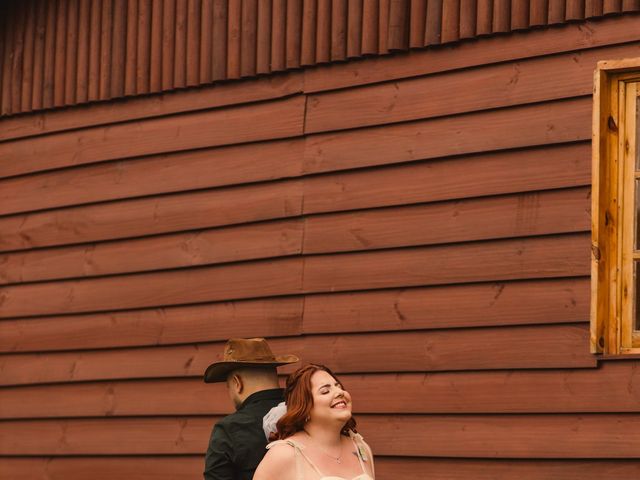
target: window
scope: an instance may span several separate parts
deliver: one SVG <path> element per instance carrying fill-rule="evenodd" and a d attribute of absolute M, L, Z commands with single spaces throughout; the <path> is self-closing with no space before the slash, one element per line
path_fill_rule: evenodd
<path fill-rule="evenodd" d="M 640 109 L 640 59 L 627 60 L 599 62 L 595 75 L 593 131 L 592 237 L 591 340 L 592 353 L 617 354 L 640 354 L 640 150 L 637 146 L 640 129 L 639 113 Z"/>

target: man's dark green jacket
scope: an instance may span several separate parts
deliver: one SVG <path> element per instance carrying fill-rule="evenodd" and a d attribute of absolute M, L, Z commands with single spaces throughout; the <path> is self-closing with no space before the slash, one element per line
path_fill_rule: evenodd
<path fill-rule="evenodd" d="M 267 440 L 264 433 L 262 424 L 263 418 L 271 409 L 283 401 L 283 389 L 272 389 L 257 392 L 249 396 L 235 412 L 225 417 L 214 426 L 205 459 L 205 467 L 204 476 L 205 480 L 251 480 L 258 465 L 266 453 Z"/>

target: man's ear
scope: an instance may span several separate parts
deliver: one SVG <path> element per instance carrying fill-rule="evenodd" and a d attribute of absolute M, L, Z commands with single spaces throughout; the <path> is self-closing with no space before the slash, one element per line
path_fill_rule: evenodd
<path fill-rule="evenodd" d="M 242 379 L 239 375 L 235 374 L 234 374 L 232 378 L 232 380 L 234 387 L 238 394 L 242 393 L 244 388 L 244 384 Z"/>

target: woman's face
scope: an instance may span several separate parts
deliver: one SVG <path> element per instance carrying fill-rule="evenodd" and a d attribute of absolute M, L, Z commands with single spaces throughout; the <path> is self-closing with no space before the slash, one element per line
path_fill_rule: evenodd
<path fill-rule="evenodd" d="M 340 422 L 342 427 L 351 417 L 352 411 L 352 404 L 350 394 L 344 390 L 339 382 L 327 372 L 322 370 L 318 370 L 311 376 L 311 386 L 313 398 L 313 406 L 310 413 L 310 420 L 319 423 L 329 423 Z"/>

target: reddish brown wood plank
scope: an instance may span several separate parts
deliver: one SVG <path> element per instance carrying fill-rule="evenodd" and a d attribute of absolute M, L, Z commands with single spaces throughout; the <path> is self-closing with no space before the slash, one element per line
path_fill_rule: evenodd
<path fill-rule="evenodd" d="M 212 81 L 213 35 L 213 0 L 202 0 L 202 12 L 200 20 L 200 27 L 201 35 L 200 39 L 199 80 L 201 84 L 209 83 Z"/>
<path fill-rule="evenodd" d="M 94 0 L 91 4 L 89 32 L 90 32 L 89 47 L 88 51 L 93 53 L 88 54 L 89 60 L 88 83 L 88 100 L 90 101 L 99 99 L 100 87 L 100 73 L 101 57 L 98 53 L 101 49 L 101 27 L 102 5 L 102 0 Z M 45 64 L 45 73 L 46 71 L 46 62 Z"/>
<path fill-rule="evenodd" d="M 585 0 L 567 0 L 565 16 L 565 20 L 580 20 L 585 18 Z"/>
<path fill-rule="evenodd" d="M 584 321 L 588 317 L 589 303 L 588 279 L 551 279 L 541 280 L 406 289 L 351 293 L 314 294 L 306 296 L 303 329 L 305 333 L 329 333 L 424 329 L 574 322 Z"/>
<path fill-rule="evenodd" d="M 640 474 L 640 460 L 565 460 L 477 459 L 401 458 L 375 456 L 376 478 L 383 480 L 414 480 L 418 474 L 432 478 L 446 478 L 450 480 L 465 480 L 472 478 L 479 480 L 538 480 L 542 478 L 561 478 L 565 480 L 601 480 L 609 475 L 621 478 L 634 478 Z M 0 468 L 15 480 L 39 480 L 46 477 L 51 480 L 64 480 L 90 477 L 95 480 L 111 480 L 115 478 L 126 478 L 132 480 L 189 480 L 201 475 L 204 460 L 202 456 L 189 455 L 171 456 L 164 455 L 153 457 L 146 456 L 124 457 L 58 457 L 0 458 Z"/>
<path fill-rule="evenodd" d="M 66 48 L 67 39 L 66 24 L 67 26 L 68 1 L 59 1 L 56 3 L 55 18 L 55 45 L 53 75 L 53 106 L 63 106 L 65 102 Z M 13 58 L 14 64 L 22 57 L 19 55 L 14 54 Z M 102 0 L 103 6 L 112 0 Z M 17 80 L 14 75 L 13 81 Z"/>
<path fill-rule="evenodd" d="M 34 175 L 17 177 L 0 181 L 0 214 L 82 204 L 106 200 L 130 198 L 152 194 L 167 193 L 299 176 L 301 172 L 301 159 L 304 146 L 303 139 L 267 142 L 157 155 L 121 162 L 106 162 L 74 169 L 61 170 Z M 264 158 L 260 163 L 255 161 L 256 155 Z M 214 154 L 216 162 L 210 161 Z"/>
<path fill-rule="evenodd" d="M 23 454 L 32 455 L 46 454 L 57 455 L 80 454 L 141 454 L 154 452 L 163 454 L 176 453 L 204 453 L 213 424 L 220 418 L 208 417 L 207 418 L 135 419 L 99 419 L 48 421 L 18 421 L 6 423 L 0 431 L 0 454 L 5 455 Z M 32 440 L 37 436 L 38 442 Z"/>
<path fill-rule="evenodd" d="M 410 24 L 410 0 L 389 0 L 389 20 L 387 36 L 387 46 L 389 50 L 406 50 L 409 46 Z"/>
<path fill-rule="evenodd" d="M 22 253 L 0 254 L 0 284 L 15 283 L 49 279 L 76 278 L 187 267 L 299 254 L 302 250 L 302 220 L 288 220 L 217 229 L 212 229 L 183 234 L 177 234 L 64 248 L 45 249 Z"/>
<path fill-rule="evenodd" d="M 21 100 L 20 111 L 25 112 L 32 110 L 32 101 L 34 58 L 34 48 L 36 32 L 36 10 L 37 6 L 35 0 L 27 0 L 25 8 L 25 23 L 23 33 L 23 54 L 22 75 Z"/>
<path fill-rule="evenodd" d="M 301 39 L 300 62 L 302 66 L 316 64 L 316 50 L 317 23 L 317 0 L 304 0 L 302 7 L 302 26 Z"/>
<path fill-rule="evenodd" d="M 212 80 L 218 80 L 226 78 L 227 72 L 227 28 L 228 2 L 225 0 L 214 0 L 213 11 L 213 22 L 212 75 Z"/>
<path fill-rule="evenodd" d="M 12 29 L 13 37 L 11 48 L 11 88 L 10 92 L 11 106 L 11 112 L 16 113 L 21 112 L 21 101 L 23 86 L 24 37 L 24 25 L 26 14 L 26 8 L 23 6 L 15 6 L 13 9 L 13 14 L 10 21 L 15 23 Z M 63 9 L 62 14 L 63 22 L 65 18 Z M 58 6 L 59 10 L 64 7 Z M 64 63 L 61 68 L 64 70 Z"/>
<path fill-rule="evenodd" d="M 157 1 L 152 3 L 150 60 L 150 92 L 160 92 L 163 88 L 162 82 L 163 70 L 162 60 L 163 54 L 163 43 L 164 39 L 163 32 L 163 1 Z"/>
<path fill-rule="evenodd" d="M 111 61 L 112 69 L 111 73 L 110 86 L 111 90 L 110 97 L 120 97 L 124 95 L 125 89 L 126 64 L 127 48 L 127 23 L 130 21 L 134 23 L 135 19 L 127 19 L 128 6 L 126 0 L 115 0 L 113 7 L 113 18 L 114 16 Z"/>
<path fill-rule="evenodd" d="M 410 0 L 410 24 L 409 47 L 414 48 L 419 48 L 424 46 L 425 23 L 427 4 L 427 0 Z"/>
<path fill-rule="evenodd" d="M 425 33 L 424 46 L 441 44 L 442 24 L 443 0 L 430 0 L 427 4 L 427 9 L 425 23 Z"/>
<path fill-rule="evenodd" d="M 41 383 L 85 381 L 93 379 L 119 379 L 177 377 L 192 376 L 201 380 L 204 371 L 209 364 L 217 358 L 221 358 L 225 342 L 216 343 L 135 349 L 109 349 L 101 351 L 68 352 L 41 354 L 8 354 L 0 357 L 0 365 L 4 369 L 0 384 L 9 385 Z M 282 339 L 269 339 L 273 352 L 300 353 L 302 345 L 300 340 Z M 289 365 L 280 371 L 289 373 L 296 369 Z M 45 360 L 47 367 L 43 368 Z"/>
<path fill-rule="evenodd" d="M 586 140 L 591 138 L 591 96 L 575 99 L 448 117 L 390 126 L 376 127 L 346 132 L 308 135 L 305 147 L 305 171 L 312 173 L 408 161 L 492 150 Z M 525 128 L 514 129 L 512 125 L 521 125 Z M 503 135 L 507 128 L 511 135 Z"/>
<path fill-rule="evenodd" d="M 152 4 L 151 0 L 139 0 L 137 22 L 138 22 L 137 33 L 137 37 L 136 72 L 136 94 L 144 94 L 149 92 L 150 80 L 150 60 L 151 38 L 151 26 Z M 184 55 L 189 55 L 186 51 Z"/>
<path fill-rule="evenodd" d="M 126 48 L 125 71 L 125 84 L 124 89 L 126 96 L 135 95 L 137 91 L 137 74 L 138 32 L 138 12 L 139 4 L 138 0 L 127 0 L 128 15 L 127 18 L 132 20 L 127 22 Z M 166 31 L 165 41 L 169 38 L 172 32 Z M 170 21 L 173 23 L 173 16 Z M 162 47 L 167 48 L 166 44 Z"/>
<path fill-rule="evenodd" d="M 493 10 L 492 33 L 501 32 L 499 33 L 509 32 L 511 28 L 511 0 L 494 0 Z"/>
<path fill-rule="evenodd" d="M 47 8 L 43 0 L 36 0 L 36 21 L 34 45 L 33 75 L 32 90 L 32 106 L 33 110 L 42 108 L 42 100 L 44 77 L 44 58 L 45 48 L 44 41 L 46 33 L 46 22 L 47 20 L 45 16 Z M 88 13 L 88 5 L 83 2 L 80 11 L 80 19 L 85 18 Z M 80 99 L 86 99 L 86 94 L 82 96 L 83 91 L 80 84 L 78 94 Z M 84 40 L 85 44 L 78 52 L 83 52 L 82 48 L 86 48 L 88 44 L 88 37 L 80 37 Z M 82 72 L 82 55 L 79 55 L 79 64 L 78 73 Z"/>
<path fill-rule="evenodd" d="M 593 413 L 640 412 L 640 402 L 633 392 L 640 388 L 640 377 L 634 373 L 638 364 L 631 362 L 610 362 L 597 369 L 454 372 L 438 372 L 426 374 L 344 374 L 339 378 L 354 399 L 354 415 L 395 413 L 400 414 L 575 413 L 588 412 Z M 232 409 L 224 384 L 206 385 L 200 378 L 135 381 L 120 381 L 6 388 L 0 390 L 0 417 L 4 419 L 109 416 L 201 415 L 218 415 L 231 413 Z M 394 393 L 390 395 L 379 395 L 381 391 Z M 602 394 L 603 390 L 608 392 L 605 399 Z"/>
<path fill-rule="evenodd" d="M 442 18 L 442 22 L 441 43 L 447 43 L 457 41 L 460 37 L 460 33 L 459 29 L 460 25 L 460 0 L 450 0 L 446 1 L 443 1 Z"/>
<path fill-rule="evenodd" d="M 625 433 L 625 442 L 616 441 L 620 434 L 619 429 L 622 424 L 633 428 L 640 423 L 640 416 L 633 414 L 613 414 L 573 415 L 447 416 L 427 417 L 422 421 L 414 417 L 388 417 L 380 416 L 362 417 L 359 427 L 376 453 L 380 455 L 431 456 L 458 456 L 517 458 L 638 458 L 640 454 L 640 439 L 636 429 Z"/>
<path fill-rule="evenodd" d="M 151 307 L 291 294 L 300 293 L 302 261 L 299 257 L 269 261 L 261 261 L 201 268 L 81 280 L 71 280 L 64 282 L 39 283 L 21 286 L 2 287 L 3 303 L 2 317 L 43 315 Z"/>
<path fill-rule="evenodd" d="M 67 130 L 144 118 L 150 118 L 170 114 L 252 102 L 256 101 L 279 98 L 302 92 L 302 75 L 290 74 L 285 76 L 267 77 L 252 80 L 250 89 L 243 83 L 229 83 L 209 88 L 203 88 L 196 90 L 176 91 L 149 97 L 130 98 L 125 102 L 113 102 L 80 106 L 70 109 L 51 111 L 24 116 L 7 117 L 0 120 L 0 141 Z"/>
<path fill-rule="evenodd" d="M 379 13 L 379 9 L 380 3 L 376 0 L 363 0 L 363 18 L 362 51 L 363 55 L 378 54 L 378 35 Z"/>
<path fill-rule="evenodd" d="M 471 38 L 476 37 L 476 28 L 478 16 L 477 13 L 478 4 L 477 0 L 461 0 L 460 5 L 460 39 Z"/>
<path fill-rule="evenodd" d="M 200 66 L 201 32 L 202 0 L 188 0 L 187 28 L 186 63 L 186 82 L 187 86 L 192 86 L 200 84 Z"/>
<path fill-rule="evenodd" d="M 388 45 L 389 14 L 390 0 L 378 0 L 377 12 L 378 14 L 377 50 L 375 53 L 382 55 L 389 52 Z"/>
<path fill-rule="evenodd" d="M 273 352 L 288 352 L 299 356 L 302 362 L 328 364 L 337 373 L 466 371 L 473 370 L 592 368 L 596 367 L 596 359 L 588 351 L 589 324 L 577 324 L 499 327 L 403 332 L 347 334 L 269 339 Z M 6 386 L 95 380 L 178 377 L 200 377 L 212 360 L 221 357 L 225 342 L 165 347 L 114 349 L 72 352 L 6 354 L 0 357 L 3 374 L 0 383 Z M 281 373 L 289 373 L 297 367 L 293 365 L 284 368 Z M 524 348 L 529 353 L 525 356 L 521 354 Z"/>
<path fill-rule="evenodd" d="M 529 0 L 529 26 L 537 26 L 546 25 L 548 20 L 548 0 Z"/>
<path fill-rule="evenodd" d="M 271 70 L 271 26 L 272 4 L 271 0 L 258 2 L 257 36 L 256 63 L 256 72 L 259 74 L 269 73 Z"/>
<path fill-rule="evenodd" d="M 280 71 L 285 69 L 286 61 L 286 0 L 273 0 L 272 8 L 271 49 L 271 71 Z"/>
<path fill-rule="evenodd" d="M 90 29 L 91 2 L 79 1 L 78 52 L 76 79 L 76 84 L 77 88 L 76 95 L 78 103 L 82 103 L 88 101 L 88 85 L 89 63 Z M 41 46 L 36 48 L 36 55 L 38 55 L 38 48 L 43 48 L 42 43 L 37 43 Z"/>
<path fill-rule="evenodd" d="M 3 5 L 3 12 L 4 16 L 3 21 L 3 44 L 2 85 L 2 93 L 1 91 L 2 103 L 0 113 L 6 115 L 12 113 L 12 72 L 11 70 L 13 62 L 13 46 L 14 36 L 13 32 L 14 26 L 13 18 L 15 5 L 13 4 Z M 55 24 L 52 14 L 48 22 Z M 49 9 L 56 8 L 50 1 Z M 53 52 L 53 46 L 49 49 Z M 52 58 L 50 61 L 53 62 Z"/>
<path fill-rule="evenodd" d="M 470 197 L 586 185 L 590 184 L 590 145 L 586 143 L 573 144 L 467 156 L 413 164 L 385 167 L 313 177 L 305 179 L 305 213 L 312 213 L 356 209 L 366 206 L 385 206 L 458 199 Z M 527 172 L 526 176 L 521 175 L 523 171 Z"/>
<path fill-rule="evenodd" d="M 186 86 L 186 69 L 187 53 L 186 49 L 187 39 L 187 18 L 188 0 L 176 0 L 175 9 L 175 37 L 173 61 L 173 88 L 182 88 Z"/>
<path fill-rule="evenodd" d="M 242 50 L 241 41 L 242 19 L 242 0 L 228 0 L 227 37 L 226 41 L 227 47 L 227 55 L 226 78 L 231 79 L 239 78 L 241 71 L 241 62 Z"/>
<path fill-rule="evenodd" d="M 302 20 L 302 0 L 287 0 L 286 5 L 285 38 L 285 45 L 286 69 L 297 68 L 300 66 L 301 47 Z"/>
<path fill-rule="evenodd" d="M 317 14 L 318 18 L 315 61 L 318 63 L 322 63 L 329 62 L 331 58 L 331 12 L 332 4 L 331 0 L 318 0 L 317 6 L 318 10 Z M 377 51 L 377 42 L 376 44 L 376 53 Z"/>
<path fill-rule="evenodd" d="M 116 478 L 125 478 L 129 480 L 189 480 L 202 475 L 204 456 L 164 456 L 144 457 L 140 456 L 130 457 L 101 457 L 28 457 L 0 458 L 0 470 L 14 480 L 40 480 L 44 478 L 51 480 L 68 480 L 74 478 L 91 478 L 95 480 L 112 480 Z"/>
<path fill-rule="evenodd" d="M 519 30 L 528 29 L 530 22 L 529 23 L 530 6 L 530 0 L 512 0 L 511 5 L 511 30 Z"/>
<path fill-rule="evenodd" d="M 472 243 L 468 244 L 344 254 L 305 257 L 304 292 L 326 292 L 416 286 L 439 285 L 483 281 L 495 281 L 534 278 L 547 278 L 589 275 L 588 259 L 583 252 L 588 251 L 587 238 L 583 233 L 559 236 Z"/>
<path fill-rule="evenodd" d="M 348 10 L 347 0 L 332 0 L 331 13 L 331 62 L 346 60 L 347 49 L 347 32 L 348 24 L 347 22 Z"/>
<path fill-rule="evenodd" d="M 0 250 L 12 250 L 77 243 L 86 243 L 101 240 L 134 237 L 243 223 L 255 221 L 296 216 L 301 213 L 302 187 L 298 181 L 277 182 L 187 193 L 125 201 L 8 217 L 0 219 L 0 229 L 10 233 L 0 239 Z"/>
<path fill-rule="evenodd" d="M 478 36 L 490 34 L 492 31 L 493 7 L 493 0 L 477 0 L 477 13 L 476 32 Z"/>
<path fill-rule="evenodd" d="M 0 352 L 42 352 L 46 351 L 108 348 L 117 345 L 123 347 L 168 345 L 193 342 L 214 341 L 223 341 L 229 338 L 258 336 L 273 337 L 299 335 L 301 331 L 303 297 L 285 297 L 273 299 L 236 301 L 208 304 L 82 315 L 68 315 L 20 320 L 5 320 L 0 323 Z"/>
<path fill-rule="evenodd" d="M 633 41 L 637 41 L 637 19 L 633 15 L 595 21 L 587 21 L 583 24 L 568 24 L 560 29 L 532 31 L 522 36 L 498 36 L 484 39 L 480 42 L 463 43 L 456 47 L 456 54 L 452 55 L 450 49 L 414 51 L 402 56 L 374 57 L 362 62 L 354 62 L 343 65 L 331 65 L 315 69 L 310 69 L 305 72 L 305 91 L 309 93 L 382 81 L 432 73 L 455 69 L 513 60 Z M 431 9 L 427 11 L 427 22 L 429 22 Z M 428 7 L 436 4 L 430 0 Z M 429 23 L 425 35 L 429 35 Z"/>
<path fill-rule="evenodd" d="M 79 11 L 78 0 L 68 0 L 68 9 L 66 31 L 66 54 L 65 77 L 65 87 L 64 100 L 66 105 L 71 105 L 77 102 L 76 96 L 77 88 L 76 80 L 77 64 L 78 38 L 78 17 Z M 117 12 L 114 12 L 114 26 L 115 20 L 118 17 Z"/>
<path fill-rule="evenodd" d="M 102 100 L 110 98 L 111 92 L 111 72 L 112 66 L 111 62 L 112 56 L 113 19 L 113 0 L 102 0 L 102 5 L 100 26 L 100 47 L 99 60 L 100 62 L 98 98 Z M 97 55 L 96 51 L 92 49 L 91 52 Z"/>
<path fill-rule="evenodd" d="M 45 49 L 44 54 L 43 79 L 42 108 L 52 107 L 54 102 L 54 90 L 56 38 L 56 23 L 55 18 L 56 4 L 52 1 L 47 1 L 45 14 L 46 20 L 44 45 Z M 99 4 L 97 6 L 92 3 L 92 10 L 98 10 Z M 6 89 L 8 84 L 6 74 L 4 83 Z M 92 46 L 94 46 L 93 40 L 94 36 L 99 38 L 97 33 L 92 36 Z M 3 99 L 3 108 L 6 108 L 6 99 Z M 8 58 L 7 50 L 5 49 L 5 58 Z M 5 59 L 5 73 L 7 63 Z M 5 48 L 9 45 L 6 41 Z M 6 34 L 11 30 L 8 28 Z M 96 3 L 102 0 L 95 0 Z"/>
<path fill-rule="evenodd" d="M 243 0 L 242 5 L 241 39 L 242 53 L 241 51 L 240 72 L 240 76 L 252 76 L 256 74 L 257 43 L 257 28 L 258 0 Z"/>
<path fill-rule="evenodd" d="M 603 11 L 603 0 L 585 0 L 585 18 L 593 17 L 602 15 Z"/>
<path fill-rule="evenodd" d="M 607 14 L 618 13 L 622 10 L 622 0 L 604 0 L 603 10 L 603 14 Z"/>
<path fill-rule="evenodd" d="M 243 142 L 281 138 L 302 134 L 304 97 L 297 96 L 279 101 L 185 114 L 102 127 L 87 128 L 77 132 L 61 133 L 43 137 L 0 143 L 0 155 L 6 161 L 4 167 L 0 167 L 0 176 L 9 176 L 44 170 L 135 156 Z"/>
<path fill-rule="evenodd" d="M 167 90 L 173 88 L 174 84 L 175 54 L 175 22 L 176 0 L 163 0 L 163 17 L 162 30 L 163 34 L 162 51 L 162 89 Z"/>
<path fill-rule="evenodd" d="M 590 231 L 590 188 L 580 188 L 566 191 L 554 191 L 546 193 L 532 193 L 502 197 L 456 201 L 425 205 L 362 211 L 309 217 L 305 220 L 304 253 L 320 253 L 450 243 L 466 241 L 585 231 Z M 6 266 L 9 271 L 24 272 L 28 264 L 23 255 L 15 254 L 15 261 L 24 268 Z M 9 265 L 13 259 L 11 254 L 5 262 Z M 0 278 L 4 269 L 0 268 Z"/>
<path fill-rule="evenodd" d="M 563 23 L 565 19 L 566 5 L 566 0 L 548 0 L 548 24 L 554 24 Z"/>
<path fill-rule="evenodd" d="M 363 11 L 363 0 L 353 0 L 348 3 L 347 41 L 347 58 L 362 56 L 362 33 Z"/>
<path fill-rule="evenodd" d="M 628 58 L 640 55 L 640 42 L 629 45 L 593 50 L 483 67 L 471 70 L 430 76 L 345 90 L 310 95 L 307 109 L 306 132 L 334 130 L 438 116 L 464 112 L 589 94 L 592 89 L 592 76 L 597 62 L 602 58 Z M 548 71 L 558 72 L 550 80 L 547 75 Z M 469 90 L 464 85 L 474 84 L 474 88 Z M 503 85 L 497 90 L 496 85 Z"/>

